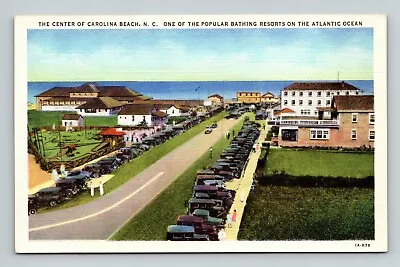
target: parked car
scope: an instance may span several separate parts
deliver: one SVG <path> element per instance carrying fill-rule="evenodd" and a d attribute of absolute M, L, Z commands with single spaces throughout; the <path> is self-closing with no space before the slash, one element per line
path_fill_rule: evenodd
<path fill-rule="evenodd" d="M 191 215 L 196 216 L 203 218 L 209 225 L 213 225 L 219 228 L 224 226 L 224 221 L 223 219 L 210 216 L 210 212 L 208 210 L 200 209 L 196 209 L 193 213 L 193 214 Z"/>
<path fill-rule="evenodd" d="M 36 199 L 30 198 L 28 198 L 28 216 L 31 215 L 35 214 L 37 211 L 39 207 L 38 202 L 34 200 Z"/>
<path fill-rule="evenodd" d="M 190 215 L 182 215 L 177 218 L 177 225 L 183 225 L 190 226 L 194 227 L 195 234 L 204 234 L 208 235 L 208 236 L 211 241 L 216 240 L 218 240 L 218 234 L 215 226 L 210 225 L 201 217 Z"/>
<path fill-rule="evenodd" d="M 187 214 L 191 214 L 197 209 L 204 209 L 209 211 L 211 216 L 221 218 L 226 218 L 226 216 L 227 212 L 222 200 L 214 199 L 207 199 L 191 198 L 187 203 L 187 205 L 188 209 Z"/>
<path fill-rule="evenodd" d="M 62 188 L 63 192 L 64 192 L 65 196 L 69 198 L 78 193 L 80 189 L 82 189 L 86 187 L 86 184 L 83 184 L 84 180 L 85 179 L 78 179 L 72 178 L 68 179 L 64 178 L 66 179 L 59 179 L 56 183 L 56 187 Z"/>
<path fill-rule="evenodd" d="M 80 170 L 75 170 L 68 172 L 68 173 L 66 178 L 71 179 L 69 178 L 84 179 L 90 179 L 90 178 L 92 175 L 92 173 L 88 171 Z"/>
<path fill-rule="evenodd" d="M 211 128 L 217 128 L 217 126 L 218 126 L 216 122 L 214 122 L 211 126 Z"/>
<path fill-rule="evenodd" d="M 104 174 L 107 174 L 113 171 L 114 170 L 114 166 L 106 164 L 101 164 L 95 163 L 93 164 L 89 164 L 85 166 L 83 170 L 87 171 L 92 173 L 92 178 L 97 178 Z"/>
<path fill-rule="evenodd" d="M 47 187 L 49 188 L 44 188 L 40 190 L 36 193 L 32 195 L 28 196 L 28 200 L 34 205 L 39 205 L 43 204 L 46 205 L 55 206 L 59 203 L 63 202 L 66 198 L 66 197 L 65 193 L 63 189 L 59 187 Z"/>
<path fill-rule="evenodd" d="M 207 127 L 205 131 L 205 134 L 211 134 L 212 132 L 212 128 L 211 127 Z"/>
<path fill-rule="evenodd" d="M 168 226 L 167 231 L 166 240 L 171 241 L 209 241 L 209 238 L 207 234 L 196 234 L 193 226 L 179 225 L 172 225 Z"/>

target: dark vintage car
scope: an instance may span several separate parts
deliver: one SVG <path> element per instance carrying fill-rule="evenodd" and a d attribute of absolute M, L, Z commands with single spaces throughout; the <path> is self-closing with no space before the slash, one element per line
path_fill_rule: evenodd
<path fill-rule="evenodd" d="M 97 164 L 102 165 L 105 170 L 110 171 L 107 173 L 111 172 L 119 166 L 117 161 L 113 160 L 102 159 L 98 161 Z"/>
<path fill-rule="evenodd" d="M 171 241 L 208 241 L 210 240 L 207 234 L 196 234 L 193 226 L 179 225 L 172 225 L 168 226 L 167 231 L 166 240 Z"/>
<path fill-rule="evenodd" d="M 233 172 L 220 170 L 206 169 L 207 170 L 202 170 L 197 172 L 196 177 L 202 176 L 206 175 L 210 177 L 217 176 L 222 176 L 224 181 L 229 181 L 235 178 L 234 174 Z"/>
<path fill-rule="evenodd" d="M 204 209 L 209 211 L 210 212 L 210 216 L 221 218 L 226 218 L 227 211 L 225 206 L 224 205 L 222 200 L 214 199 L 207 199 L 191 198 L 187 203 L 188 211 L 187 209 L 187 214 L 189 215 L 193 213 L 196 209 Z"/>
<path fill-rule="evenodd" d="M 68 178 L 85 179 L 90 179 L 90 178 L 92 175 L 92 173 L 88 171 L 80 170 L 75 170 L 68 172 L 67 177 Z"/>
<path fill-rule="evenodd" d="M 218 240 L 218 234 L 216 230 L 216 227 L 208 224 L 202 217 L 190 215 L 182 215 L 177 218 L 177 225 L 183 225 L 190 226 L 194 227 L 195 233 L 198 234 L 204 234 L 208 235 L 208 236 L 211 241 L 216 240 Z"/>
<path fill-rule="evenodd" d="M 47 187 L 49 188 L 44 188 L 40 190 L 36 193 L 32 195 L 28 196 L 28 201 L 32 201 L 31 203 L 35 205 L 46 205 L 55 206 L 59 203 L 63 202 L 66 198 L 66 197 L 65 193 L 63 189 L 59 187 Z"/>
<path fill-rule="evenodd" d="M 89 164 L 84 167 L 83 170 L 91 172 L 93 178 L 97 178 L 104 174 L 106 174 L 111 173 L 114 169 L 115 168 L 113 165 L 103 164 L 93 163 L 95 164 Z"/>
<path fill-rule="evenodd" d="M 217 126 L 218 126 L 216 122 L 214 122 L 211 126 L 211 128 L 217 128 Z"/>
<path fill-rule="evenodd" d="M 193 213 L 193 214 L 191 215 L 196 216 L 203 218 L 209 225 L 213 225 L 219 228 L 224 226 L 224 221 L 223 219 L 210 216 L 210 212 L 208 210 L 200 209 L 196 209 Z"/>
<path fill-rule="evenodd" d="M 223 180 L 218 180 L 202 179 L 196 179 L 195 185 L 209 185 L 221 187 L 225 187 L 225 184 Z"/>
<path fill-rule="evenodd" d="M 73 178 L 69 179 L 63 178 L 65 179 L 59 179 L 56 183 L 56 187 L 62 188 L 63 191 L 66 197 L 70 198 L 71 197 L 74 195 L 78 194 L 81 188 L 82 189 L 86 187 L 86 185 L 84 181 L 84 179 L 77 179 Z"/>
<path fill-rule="evenodd" d="M 197 174 L 196 176 L 196 180 L 221 180 L 221 181 L 225 179 L 223 176 L 212 174 Z"/>
<path fill-rule="evenodd" d="M 232 205 L 234 201 L 234 198 L 230 192 L 218 192 L 211 194 L 203 192 L 198 192 L 194 193 L 194 198 L 199 199 L 215 199 L 224 201 L 222 203 L 225 209 L 229 210 Z"/>
<path fill-rule="evenodd" d="M 34 200 L 36 199 L 30 198 L 28 196 L 28 215 L 32 215 L 36 213 L 39 207 L 38 203 L 36 203 L 38 202 Z"/>

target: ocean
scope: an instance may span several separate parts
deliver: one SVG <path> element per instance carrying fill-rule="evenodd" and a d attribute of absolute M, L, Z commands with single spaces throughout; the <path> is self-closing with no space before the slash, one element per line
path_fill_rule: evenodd
<path fill-rule="evenodd" d="M 271 92 L 277 95 L 285 87 L 296 81 L 164 81 L 151 82 L 145 81 L 96 81 L 96 84 L 103 85 L 116 85 L 125 86 L 147 96 L 153 97 L 155 99 L 200 99 L 205 100 L 210 94 L 218 94 L 227 99 L 236 97 L 236 92 L 241 91 L 254 91 L 263 93 Z M 81 85 L 86 82 L 28 82 L 28 102 L 35 103 L 35 95 L 57 86 L 58 87 L 72 87 Z M 346 82 L 353 85 L 362 90 L 364 94 L 373 94 L 373 80 L 351 80 Z"/>

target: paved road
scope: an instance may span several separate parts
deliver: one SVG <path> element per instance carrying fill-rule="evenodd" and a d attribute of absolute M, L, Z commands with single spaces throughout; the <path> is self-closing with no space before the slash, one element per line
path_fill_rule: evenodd
<path fill-rule="evenodd" d="M 240 120 L 228 120 L 224 119 L 218 123 L 218 128 L 214 129 L 212 133 L 206 136 L 203 131 L 162 158 L 115 191 L 96 200 L 83 205 L 47 213 L 34 215 L 29 217 L 29 236 L 31 240 L 51 239 L 58 240 L 72 239 L 103 240 L 108 238 L 126 222 L 142 209 L 174 180 L 178 176 L 182 173 L 223 136 Z"/>

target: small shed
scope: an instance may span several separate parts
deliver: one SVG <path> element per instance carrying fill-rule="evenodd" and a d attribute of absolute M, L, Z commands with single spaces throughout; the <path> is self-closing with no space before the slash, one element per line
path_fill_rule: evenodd
<path fill-rule="evenodd" d="M 107 142 L 111 145 L 109 146 L 114 146 L 124 141 L 125 132 L 115 128 L 108 128 L 99 133 L 102 137 L 104 142 L 105 141 Z"/>
<path fill-rule="evenodd" d="M 62 119 L 62 126 L 69 127 L 80 127 L 84 125 L 84 119 L 81 115 L 77 114 L 64 114 L 63 118 Z"/>

